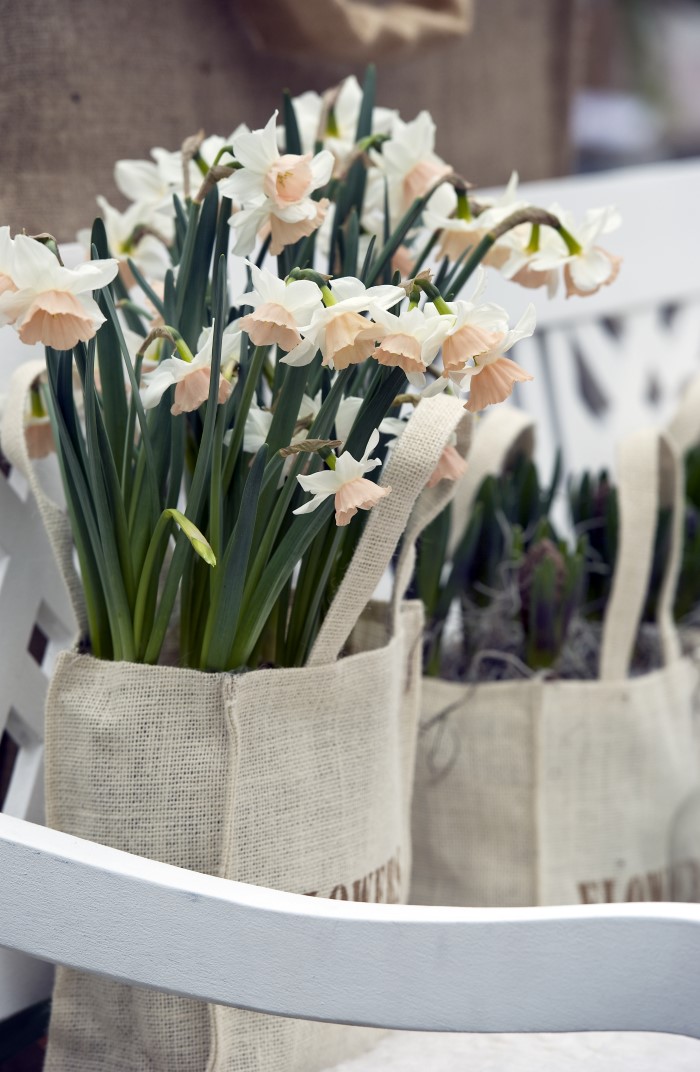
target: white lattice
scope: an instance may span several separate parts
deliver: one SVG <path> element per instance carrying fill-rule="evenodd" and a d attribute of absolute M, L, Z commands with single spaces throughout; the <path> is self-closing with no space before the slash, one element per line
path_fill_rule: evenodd
<path fill-rule="evenodd" d="M 43 779 L 43 713 L 45 696 L 54 655 L 60 648 L 68 646 L 77 631 L 65 588 L 55 566 L 39 514 L 22 478 L 3 461 L 0 467 L 0 735 L 2 742 L 0 749 L 0 808 L 9 815 L 42 823 L 44 808 Z M 53 970 L 48 965 L 7 950 L 0 950 L 0 1020 L 49 995 Z M 55 458 L 40 463 L 42 479 L 54 494 L 61 494 Z M 24 355 L 21 351 L 7 355 L 7 335 L 3 331 L 0 348 L 7 361 L 2 373 Z"/>

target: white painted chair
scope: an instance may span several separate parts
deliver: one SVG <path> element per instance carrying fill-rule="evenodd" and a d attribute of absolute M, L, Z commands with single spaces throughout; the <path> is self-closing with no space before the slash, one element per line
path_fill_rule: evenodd
<path fill-rule="evenodd" d="M 117 852 L 35 826 L 42 819 L 42 710 L 53 651 L 71 641 L 73 620 L 36 513 L 15 473 L 0 474 L 0 727 L 10 780 L 0 816 L 0 1007 L 0 1021 L 47 995 L 51 981 L 47 962 L 64 963 L 157 988 L 274 1013 L 440 1032 L 671 1032 L 691 1036 L 654 1049 L 648 1035 L 625 1036 L 638 1042 L 626 1050 L 619 1035 L 612 1049 L 624 1062 L 596 1067 L 675 1070 L 700 1068 L 700 1064 L 700 907 L 676 905 L 592 906 L 555 909 L 469 910 L 338 904 L 229 883 Z M 557 199 L 579 212 L 589 205 L 617 202 L 627 225 L 609 246 L 626 257 L 619 283 L 591 299 L 552 302 L 493 277 L 488 296 L 516 312 L 533 296 L 538 306 L 542 341 L 521 345 L 516 356 L 538 376 L 518 397 L 537 418 L 539 453 L 547 472 L 557 437 L 562 442 L 569 470 L 612 464 L 613 440 L 643 419 L 667 420 L 683 382 L 695 372 L 700 354 L 700 276 L 689 247 L 697 227 L 700 165 L 695 162 L 527 187 L 531 199 L 544 203 Z M 432 1049 L 415 1064 L 423 1043 L 397 1034 L 395 1051 L 378 1048 L 380 1065 L 348 1063 L 347 1068 L 463 1068 L 465 1061 L 479 1060 L 482 1068 L 558 1070 L 590 1067 L 591 1050 L 583 1043 L 558 1049 L 495 1036 L 469 1036 L 462 1049 Z M 584 362 L 608 400 L 607 409 L 583 406 L 574 371 Z M 17 355 L 13 336 L 0 332 L 0 393 Z M 603 325 L 611 316 L 622 329 L 615 336 Z M 230 953 L 235 944 L 238 971 L 230 971 Z"/>

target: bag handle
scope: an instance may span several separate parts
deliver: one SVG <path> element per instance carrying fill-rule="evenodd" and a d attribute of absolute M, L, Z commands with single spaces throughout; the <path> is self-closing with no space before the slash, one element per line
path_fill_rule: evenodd
<path fill-rule="evenodd" d="M 668 426 L 668 433 L 676 444 L 681 455 L 685 454 L 688 450 L 700 443 L 700 375 L 691 381 L 684 392 L 679 406 Z"/>
<path fill-rule="evenodd" d="M 488 476 L 501 476 L 510 458 L 517 450 L 521 450 L 529 457 L 533 456 L 535 443 L 534 420 L 529 414 L 512 406 L 497 407 L 488 417 L 479 418 L 475 423 L 472 446 L 468 458 L 468 468 L 455 492 L 452 508 L 452 518 L 446 555 L 450 558 L 460 541 L 472 512 L 473 505 L 483 480 Z"/>
<path fill-rule="evenodd" d="M 670 504 L 672 508 L 671 539 L 657 609 L 657 624 L 659 628 L 664 664 L 680 659 L 681 648 L 673 616 L 673 606 L 682 557 L 684 486 L 682 467 L 676 444 L 670 433 L 643 428 L 628 437 L 620 445 L 618 466 L 619 544 L 611 594 L 604 620 L 599 678 L 606 681 L 624 680 L 628 675 L 652 570 L 654 547 L 659 504 Z"/>
<path fill-rule="evenodd" d="M 442 480 L 434 488 L 426 488 L 426 484 L 436 467 L 443 450 L 456 432 L 456 448 L 464 457 L 468 451 L 471 431 L 471 418 L 457 398 L 440 395 L 420 402 L 388 459 L 381 476 L 380 485 L 392 487 L 392 491 L 371 513 L 350 564 L 321 628 L 307 663 L 308 666 L 328 664 L 336 660 L 391 560 L 402 534 L 406 531 L 405 543 L 413 543 L 423 529 L 451 499 L 455 491 L 455 481 Z M 412 571 L 406 561 L 395 577 L 394 586 L 392 630 L 396 628 L 397 614 Z"/>
<path fill-rule="evenodd" d="M 412 0 L 390 3 L 385 6 L 350 0 L 257 0 L 243 5 L 237 11 L 249 29 L 255 46 L 263 52 L 295 58 L 323 55 L 327 58 L 358 63 L 390 57 L 394 59 L 406 58 L 432 44 L 453 41 L 470 30 L 472 22 L 472 0 Z"/>
<path fill-rule="evenodd" d="M 24 476 L 34 496 L 60 572 L 66 586 L 81 635 L 85 634 L 88 628 L 86 608 L 82 584 L 74 563 L 74 545 L 70 523 L 66 513 L 46 492 L 41 483 L 28 453 L 25 430 L 25 417 L 31 388 L 39 376 L 47 370 L 44 360 L 32 360 L 19 366 L 11 376 L 0 432 L 3 453 L 14 467 Z"/>

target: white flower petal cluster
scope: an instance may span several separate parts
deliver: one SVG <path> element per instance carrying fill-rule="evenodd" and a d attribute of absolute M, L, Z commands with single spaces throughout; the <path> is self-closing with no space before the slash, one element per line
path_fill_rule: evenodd
<path fill-rule="evenodd" d="M 71 349 L 79 342 L 91 339 L 105 319 L 91 293 L 109 284 L 118 273 L 118 262 L 112 259 L 89 261 L 74 269 L 63 267 L 53 252 L 41 242 L 21 234 L 12 239 L 8 227 L 0 227 L 0 326 L 12 325 L 26 344 L 40 343 L 62 350 Z"/>
<path fill-rule="evenodd" d="M 309 280 L 285 280 L 247 261 L 250 268 L 253 288 L 235 299 L 237 305 L 250 306 L 254 312 L 242 318 L 242 328 L 246 330 L 256 345 L 269 345 L 276 344 L 286 351 L 292 350 L 302 342 L 300 327 L 311 320 L 316 312 L 323 308 L 321 292 L 317 284 Z"/>
<path fill-rule="evenodd" d="M 175 355 L 162 361 L 152 370 L 142 376 L 140 395 L 144 408 L 149 409 L 158 405 L 163 395 L 168 388 L 175 385 L 174 401 L 170 411 L 176 415 L 196 409 L 208 399 L 211 376 L 213 329 L 213 325 L 204 339 L 204 344 L 191 361 Z M 225 402 L 231 394 L 231 383 L 224 375 L 220 374 L 218 397 L 218 404 Z M 235 338 L 236 331 L 229 333 Z"/>
<path fill-rule="evenodd" d="M 307 324 L 299 329 L 303 340 L 282 358 L 282 362 L 296 366 L 310 364 L 318 350 L 322 352 L 324 364 L 334 368 L 341 368 L 365 359 L 372 347 L 363 352 L 357 350 L 355 344 L 358 335 L 368 324 L 360 314 L 372 307 L 379 309 L 389 309 L 406 297 L 403 288 L 390 285 L 367 287 L 356 277 L 340 277 L 332 281 L 332 292 L 336 299 L 335 304 L 318 308 Z"/>
<path fill-rule="evenodd" d="M 318 189 L 326 185 L 332 174 L 334 157 L 327 149 L 314 155 L 280 154 L 277 143 L 276 111 L 263 130 L 241 131 L 235 135 L 232 142 L 234 155 L 239 167 L 234 174 L 220 184 L 220 192 L 235 201 L 242 209 L 231 216 L 230 223 L 235 235 L 234 253 L 246 255 L 250 253 L 260 233 L 270 233 L 270 252 L 276 256 L 284 247 L 313 232 L 321 224 L 328 206 L 328 200 L 314 200 L 311 195 Z"/>
<path fill-rule="evenodd" d="M 504 244 L 510 247 L 510 254 L 501 267 L 504 276 L 531 287 L 546 286 L 550 297 L 556 295 L 562 276 L 568 296 L 592 294 L 615 279 L 619 271 L 620 259 L 598 245 L 600 237 L 616 230 L 621 225 L 621 218 L 614 206 L 588 210 L 581 223 L 577 225 L 571 213 L 554 203 L 548 210 L 558 217 L 581 247 L 580 252 L 572 252 L 558 232 L 550 227 L 542 227 L 540 235 L 539 248 L 533 251 L 528 248 L 530 237 L 530 227 L 519 227 L 504 237 Z"/>
<path fill-rule="evenodd" d="M 324 147 L 332 153 L 338 165 L 344 165 L 355 147 L 355 139 L 362 102 L 362 89 L 356 77 L 352 74 L 342 82 L 336 93 L 332 91 L 323 96 L 310 90 L 292 100 L 302 145 L 303 152 L 314 152 L 317 142 L 322 142 Z M 398 115 L 397 111 L 376 106 L 373 110 L 372 123 L 373 133 L 390 134 L 393 121 Z M 327 103 L 325 97 L 334 98 Z M 320 126 L 325 119 L 325 127 Z"/>
<path fill-rule="evenodd" d="M 340 526 L 348 524 L 352 516 L 356 514 L 358 509 L 370 509 L 382 498 L 391 492 L 391 487 L 382 487 L 366 479 L 364 475 L 382 464 L 380 459 L 371 459 L 370 456 L 379 443 L 379 433 L 376 429 L 370 437 L 364 455 L 359 461 L 346 451 L 335 459 L 334 468 L 307 476 L 298 476 L 297 479 L 304 490 L 313 493 L 313 498 L 292 512 L 296 514 L 306 514 L 314 511 L 331 495 L 335 497 L 336 524 Z"/>

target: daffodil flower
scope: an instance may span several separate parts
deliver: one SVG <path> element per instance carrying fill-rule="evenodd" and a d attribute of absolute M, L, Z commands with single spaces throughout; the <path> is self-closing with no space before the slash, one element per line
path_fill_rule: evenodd
<path fill-rule="evenodd" d="M 142 376 L 141 399 L 145 409 L 153 408 L 159 403 L 164 393 L 170 386 L 175 385 L 174 401 L 170 412 L 175 415 L 194 410 L 208 400 L 211 372 L 213 330 L 201 350 L 190 360 L 175 356 L 162 361 L 151 371 Z M 217 399 L 219 404 L 226 402 L 232 392 L 231 383 L 221 374 Z"/>
<path fill-rule="evenodd" d="M 398 316 L 371 304 L 369 312 L 374 322 L 365 328 L 359 339 L 372 340 L 371 354 L 380 364 L 402 368 L 413 387 L 422 388 L 425 383 L 424 372 L 436 357 L 453 321 L 452 315 L 429 317 L 418 307 L 403 311 Z"/>
<path fill-rule="evenodd" d="M 337 526 L 346 526 L 359 509 L 369 510 L 391 491 L 391 487 L 383 487 L 365 478 L 364 474 L 381 465 L 381 459 L 370 460 L 370 455 L 379 443 L 379 433 L 375 430 L 370 438 L 364 456 L 358 461 L 346 451 L 335 459 L 335 468 L 310 475 L 296 477 L 303 489 L 313 493 L 313 499 L 293 511 L 294 514 L 303 514 L 312 512 L 332 494 L 335 500 L 335 518 Z"/>
<path fill-rule="evenodd" d="M 374 347 L 373 341 L 367 337 L 358 342 L 358 337 L 368 325 L 368 321 L 359 314 L 372 306 L 376 308 L 389 308 L 405 298 L 405 291 L 400 287 L 385 285 L 367 288 L 360 280 L 353 277 L 342 277 L 332 281 L 332 294 L 336 301 L 327 307 L 320 307 L 314 314 L 309 324 L 300 328 L 303 340 L 280 361 L 295 366 L 310 364 L 319 348 L 323 356 L 323 363 L 334 369 L 342 369 L 365 360 Z"/>
<path fill-rule="evenodd" d="M 233 214 L 229 222 L 236 235 L 235 254 L 251 253 L 257 235 L 267 232 L 271 235 L 270 253 L 277 255 L 286 246 L 312 233 L 322 224 L 328 205 L 328 200 L 315 201 L 310 197 L 313 192 L 327 183 L 331 176 L 334 159 L 326 149 L 315 155 L 280 154 L 277 144 L 276 111 L 263 130 L 239 132 L 233 139 L 232 146 L 236 161 L 242 166 L 220 184 L 220 193 L 238 202 L 243 210 Z"/>
<path fill-rule="evenodd" d="M 248 262 L 252 272 L 253 290 L 242 295 L 236 299 L 236 304 L 251 306 L 254 311 L 241 319 L 240 325 L 248 334 L 255 345 L 269 345 L 276 344 L 286 351 L 290 351 L 303 341 L 298 326 L 309 322 L 315 311 L 323 307 L 320 288 L 310 280 L 293 280 L 287 283 L 275 275 Z"/>
<path fill-rule="evenodd" d="M 554 204 L 549 210 L 563 222 L 570 239 L 568 243 L 555 229 L 542 227 L 537 250 L 531 250 L 528 238 L 531 228 L 519 228 L 508 236 L 513 252 L 502 268 L 503 274 L 526 287 L 546 286 L 550 297 L 556 294 L 562 273 L 567 296 L 577 295 L 584 296 L 595 294 L 602 286 L 611 284 L 619 273 L 621 259 L 597 244 L 600 237 L 618 228 L 621 221 L 618 213 L 612 206 L 587 211 L 581 224 L 577 227 L 570 214 Z"/>
<path fill-rule="evenodd" d="M 498 337 L 490 348 L 476 358 L 474 366 L 466 368 L 461 375 L 459 385 L 462 390 L 469 388 L 470 392 L 465 408 L 471 412 L 479 412 L 489 405 L 503 401 L 511 395 L 515 383 L 529 381 L 534 378 L 514 361 L 503 355 L 520 340 L 533 334 L 535 326 L 535 310 L 533 305 L 529 305 L 515 327 L 504 335 Z"/>
<path fill-rule="evenodd" d="M 6 283 L 0 292 L 0 326 L 12 324 L 23 342 L 30 344 L 40 343 L 62 350 L 72 349 L 79 342 L 91 339 L 105 319 L 92 296 L 92 291 L 103 288 L 114 279 L 118 271 L 118 262 L 112 259 L 89 261 L 72 270 L 62 266 L 54 254 L 47 246 L 25 235 L 17 235 L 12 247 L 11 286 Z M 4 240 L 7 248 L 8 235 Z"/>

